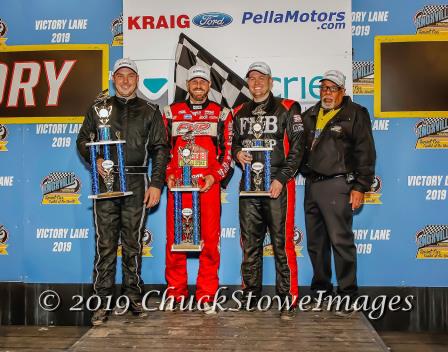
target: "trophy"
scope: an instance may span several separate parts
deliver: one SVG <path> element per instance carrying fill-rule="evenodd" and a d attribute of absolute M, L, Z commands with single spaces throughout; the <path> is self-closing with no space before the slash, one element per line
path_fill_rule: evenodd
<path fill-rule="evenodd" d="M 240 196 L 270 196 L 269 190 L 271 181 L 271 153 L 273 149 L 270 143 L 262 138 L 265 128 L 265 120 L 263 116 L 265 113 L 261 105 L 251 112 L 255 115 L 255 121 L 252 127 L 253 134 L 256 138 L 249 140 L 244 140 L 242 151 L 251 154 L 262 153 L 263 155 L 262 161 L 257 161 L 250 164 L 246 163 L 243 170 L 244 190 L 240 192 Z"/>
<path fill-rule="evenodd" d="M 91 164 L 92 194 L 87 197 L 90 199 L 102 199 L 120 197 L 133 194 L 127 190 L 124 160 L 125 160 L 123 146 L 126 142 L 120 138 L 120 131 L 115 132 L 116 140 L 111 140 L 111 127 L 108 123 L 112 112 L 112 105 L 107 104 L 109 97 L 106 89 L 97 99 L 94 108 L 98 118 L 98 141 L 95 141 L 95 133 L 90 133 L 90 142 L 86 144 L 89 148 Z M 104 183 L 106 187 L 106 192 L 100 194 L 99 179 L 99 175 L 96 162 L 96 157 L 102 147 L 104 161 L 102 162 L 102 166 L 106 174 L 103 178 Z M 111 151 L 110 149 L 114 144 L 116 148 L 118 163 L 118 170 L 120 186 L 120 191 L 114 191 L 113 187 L 115 180 L 113 172 L 114 163 L 111 159 Z"/>
<path fill-rule="evenodd" d="M 194 252 L 202 251 L 203 243 L 200 238 L 200 215 L 199 188 L 197 178 L 192 176 L 192 162 L 195 148 L 193 131 L 189 131 L 182 136 L 183 140 L 187 142 L 186 145 L 178 150 L 181 161 L 182 177 L 175 180 L 175 187 L 171 188 L 171 192 L 173 192 L 174 206 L 174 242 L 171 251 Z M 182 195 L 187 192 L 190 192 L 192 196 L 192 208 L 182 208 Z"/>

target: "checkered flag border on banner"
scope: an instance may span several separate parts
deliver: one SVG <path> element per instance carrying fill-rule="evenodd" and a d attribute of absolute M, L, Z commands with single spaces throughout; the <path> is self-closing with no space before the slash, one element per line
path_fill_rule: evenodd
<path fill-rule="evenodd" d="M 47 182 L 54 182 L 59 180 L 64 179 L 70 176 L 70 177 L 74 177 L 74 173 L 72 172 L 52 172 L 48 175 Z"/>
<path fill-rule="evenodd" d="M 217 103 L 229 108 L 233 108 L 251 99 L 251 95 L 244 79 L 239 76 L 206 50 L 183 33 L 180 33 L 178 44 L 176 51 L 175 66 L 175 93 L 174 102 L 185 100 L 188 94 L 186 85 L 188 69 L 197 64 L 201 65 L 210 69 L 211 79 L 211 86 L 209 94 L 209 98 Z"/>
<path fill-rule="evenodd" d="M 423 231 L 423 232 L 425 235 L 432 234 L 440 232 L 448 232 L 448 225 L 426 225 Z"/>
<path fill-rule="evenodd" d="M 448 9 L 448 5 L 427 5 L 423 7 L 422 14 L 425 15 L 430 15 L 430 14 L 439 12 Z"/>

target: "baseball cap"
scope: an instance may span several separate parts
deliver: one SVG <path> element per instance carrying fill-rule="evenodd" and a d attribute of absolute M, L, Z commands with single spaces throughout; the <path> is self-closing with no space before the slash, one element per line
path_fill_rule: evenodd
<path fill-rule="evenodd" d="M 267 75 L 271 76 L 271 70 L 268 64 L 264 62 L 253 62 L 249 67 L 246 74 L 246 77 L 248 77 L 249 73 L 252 71 L 256 71 L 261 73 Z"/>
<path fill-rule="evenodd" d="M 341 87 L 345 87 L 345 83 L 346 79 L 345 75 L 341 72 L 337 70 L 329 70 L 324 73 L 323 77 L 320 81 L 320 82 L 324 80 L 329 80 Z"/>
<path fill-rule="evenodd" d="M 118 59 L 115 63 L 113 69 L 113 74 L 117 73 L 115 72 L 122 68 L 128 68 L 132 70 L 136 73 L 138 73 L 138 71 L 137 66 L 135 62 L 129 58 L 121 58 L 123 59 Z"/>
<path fill-rule="evenodd" d="M 187 80 L 190 81 L 191 79 L 198 78 L 202 78 L 210 82 L 210 70 L 200 65 L 194 65 L 196 66 L 192 66 L 188 71 L 188 76 Z"/>

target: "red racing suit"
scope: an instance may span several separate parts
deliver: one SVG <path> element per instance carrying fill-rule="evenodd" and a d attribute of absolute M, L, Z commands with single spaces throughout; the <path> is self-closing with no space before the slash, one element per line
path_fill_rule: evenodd
<path fill-rule="evenodd" d="M 173 104 L 164 108 L 163 118 L 167 129 L 168 138 L 171 148 L 171 159 L 167 168 L 167 178 L 174 174 L 177 179 L 182 177 L 182 158 L 180 153 L 188 142 L 182 138 L 188 131 L 194 135 L 194 146 L 190 165 L 192 165 L 192 178 L 197 178 L 201 187 L 203 183 L 202 178 L 210 174 L 214 177 L 215 182 L 209 191 L 200 193 L 200 223 L 201 239 L 204 245 L 199 257 L 199 270 L 197 280 L 196 299 L 202 303 L 212 301 L 219 284 L 218 272 L 220 260 L 219 244 L 220 240 L 220 215 L 221 211 L 220 190 L 220 182 L 224 179 L 231 168 L 232 162 L 231 150 L 232 136 L 232 116 L 230 110 L 208 100 L 202 104 L 193 104 L 188 101 Z M 171 248 L 174 242 L 174 206 L 173 193 L 168 191 L 167 215 L 166 274 L 169 295 L 174 296 L 177 301 L 188 296 L 187 283 L 187 254 L 182 252 L 172 252 Z M 182 193 L 182 207 L 191 207 L 192 200 L 191 193 Z"/>

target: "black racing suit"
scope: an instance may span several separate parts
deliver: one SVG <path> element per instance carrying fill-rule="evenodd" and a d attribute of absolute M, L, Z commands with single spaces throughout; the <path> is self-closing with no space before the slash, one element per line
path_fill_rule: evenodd
<path fill-rule="evenodd" d="M 339 294 L 353 296 L 357 296 L 356 263 L 356 250 L 352 229 L 353 213 L 350 202 L 350 191 L 355 190 L 361 192 L 369 191 L 374 179 L 374 170 L 376 154 L 369 115 L 367 109 L 351 101 L 350 97 L 345 96 L 339 111 L 325 126 L 317 138 L 315 138 L 316 122 L 321 104 L 319 103 L 312 107 L 303 114 L 303 120 L 306 138 L 306 150 L 301 169 L 302 174 L 306 177 L 304 206 L 307 237 L 307 246 L 314 273 L 311 285 L 313 291 L 323 290 L 331 295 L 333 288 L 331 281 L 331 251 L 333 251 Z"/>
<path fill-rule="evenodd" d="M 113 294 L 114 288 L 118 244 L 121 239 L 122 251 L 122 292 L 134 301 L 141 301 L 143 290 L 143 283 L 141 276 L 142 237 L 145 229 L 146 208 L 143 202 L 145 190 L 150 186 L 162 189 L 165 177 L 165 173 L 169 152 L 166 133 L 162 118 L 157 106 L 137 97 L 128 100 L 114 96 L 108 102 L 112 107 L 109 123 L 111 130 L 111 139 L 116 141 L 118 131 L 120 139 L 127 141 L 124 145 L 127 186 L 127 191 L 132 191 L 133 195 L 117 198 L 94 200 L 94 222 L 96 233 L 95 239 L 96 247 L 93 276 L 93 291 L 103 299 L 107 296 Z M 93 105 L 87 113 L 77 139 L 77 146 L 80 153 L 87 163 L 91 163 L 88 146 L 84 145 L 90 141 L 92 132 L 98 141 L 98 117 Z M 117 166 L 117 157 L 116 148 L 112 144 L 110 148 L 112 159 Z M 151 181 L 148 178 L 148 164 L 150 157 L 152 161 Z M 118 174 L 115 174 L 114 191 L 119 189 Z M 105 186 L 100 175 L 100 191 L 105 192 Z"/>
<path fill-rule="evenodd" d="M 267 140 L 273 147 L 271 154 L 271 182 L 276 179 L 284 186 L 280 195 L 276 200 L 269 197 L 240 197 L 239 202 L 240 231 L 243 256 L 241 268 L 244 293 L 246 297 L 250 292 L 257 297 L 261 296 L 262 283 L 263 243 L 268 229 L 274 253 L 276 272 L 276 293 L 283 299 L 288 296 L 295 303 L 298 296 L 298 278 L 294 236 L 295 183 L 294 176 L 300 165 L 303 146 L 303 129 L 300 105 L 295 101 L 274 97 L 271 92 L 266 101 L 260 103 L 250 102 L 243 104 L 234 110 L 234 134 L 232 148 L 233 157 L 237 160 L 237 155 L 243 148 L 246 140 L 251 140 L 255 139 L 252 128 L 255 119 L 253 111 L 261 106 L 263 111 L 264 131 L 262 138 Z M 253 152 L 253 162 L 261 161 L 263 157 L 261 152 Z M 240 187 L 244 187 L 244 175 Z"/>

